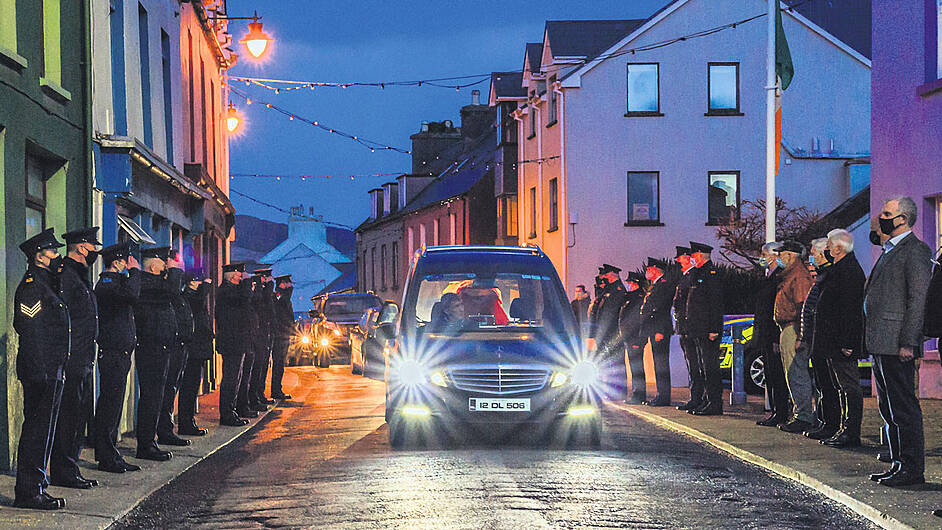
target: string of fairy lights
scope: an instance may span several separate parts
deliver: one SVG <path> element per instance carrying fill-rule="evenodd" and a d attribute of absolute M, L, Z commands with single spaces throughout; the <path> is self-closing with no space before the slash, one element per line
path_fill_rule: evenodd
<path fill-rule="evenodd" d="M 305 81 L 235 76 L 229 76 L 230 81 L 244 82 L 246 86 L 256 86 L 270 90 L 276 94 L 305 89 L 312 90 L 323 87 L 332 88 L 371 87 L 383 89 L 387 87 L 433 87 L 453 89 L 458 91 L 462 89 L 478 85 L 488 80 L 491 73 L 460 76 L 436 78 L 419 80 L 371 82 L 337 82 Z M 458 81 L 455 83 L 444 83 L 447 81 Z"/>

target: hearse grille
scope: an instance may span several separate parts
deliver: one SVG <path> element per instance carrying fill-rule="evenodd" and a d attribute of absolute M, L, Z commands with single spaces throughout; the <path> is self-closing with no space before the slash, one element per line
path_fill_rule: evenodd
<path fill-rule="evenodd" d="M 537 368 L 530 368 L 494 366 L 490 367 L 456 368 L 449 370 L 449 377 L 455 388 L 465 391 L 499 395 L 519 394 L 541 390 L 546 384 L 549 378 L 549 370 Z"/>

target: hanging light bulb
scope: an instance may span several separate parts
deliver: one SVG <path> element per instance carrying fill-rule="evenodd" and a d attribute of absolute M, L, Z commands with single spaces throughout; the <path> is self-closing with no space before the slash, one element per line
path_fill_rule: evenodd
<path fill-rule="evenodd" d="M 241 120 L 238 112 L 236 108 L 230 103 L 227 110 L 226 121 L 226 125 L 227 129 L 230 133 L 235 132 L 238 128 L 240 124 Z"/>
<path fill-rule="evenodd" d="M 260 58 L 266 51 L 269 43 L 273 40 L 270 36 L 262 31 L 262 23 L 258 21 L 257 11 L 254 16 L 254 22 L 249 23 L 249 31 L 240 42 L 245 45 L 251 55 L 256 58 Z"/>

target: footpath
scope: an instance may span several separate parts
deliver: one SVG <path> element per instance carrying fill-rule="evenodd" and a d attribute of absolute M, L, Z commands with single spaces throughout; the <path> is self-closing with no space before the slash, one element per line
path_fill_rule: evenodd
<path fill-rule="evenodd" d="M 218 390 L 199 398 L 200 410 L 196 422 L 210 431 L 206 436 L 198 437 L 185 436 L 192 441 L 191 446 L 181 447 L 160 446 L 173 452 L 173 458 L 165 463 L 135 459 L 136 444 L 133 435 L 125 435 L 119 443 L 119 450 L 127 461 L 142 466 L 140 471 L 117 474 L 98 471 L 92 448 L 84 448 L 80 465 L 84 477 L 99 481 L 99 486 L 88 490 L 71 489 L 52 486 L 48 489 L 51 495 L 66 498 L 66 508 L 54 511 L 42 511 L 21 509 L 12 507 L 15 479 L 13 475 L 0 475 L 0 528 L 53 528 L 98 529 L 107 528 L 126 514 L 144 499 L 199 462 L 235 440 L 251 429 L 282 403 L 277 403 L 243 427 L 219 426 L 218 421 Z M 303 389 L 298 388 L 298 375 L 289 370 L 285 372 L 283 384 L 286 393 L 293 395 L 292 401 L 303 401 Z"/>
<path fill-rule="evenodd" d="M 869 474 L 886 470 L 890 465 L 877 461 L 876 456 L 881 447 L 879 434 L 882 424 L 875 397 L 865 398 L 861 448 L 837 449 L 822 445 L 799 434 L 787 434 L 774 427 L 756 426 L 755 421 L 765 417 L 763 397 L 749 396 L 746 404 L 731 406 L 727 390 L 724 416 L 702 417 L 694 416 L 672 407 L 653 407 L 615 403 L 610 406 L 666 429 L 686 435 L 739 459 L 765 469 L 773 474 L 798 482 L 843 505 L 858 514 L 885 528 L 942 528 L 942 519 L 932 515 L 932 511 L 942 507 L 942 421 L 942 401 L 925 399 L 920 400 L 924 416 L 926 444 L 926 485 L 900 489 L 882 486 L 868 479 Z M 672 397 L 675 405 L 687 400 L 689 393 L 686 388 L 674 388 Z M 648 389 L 648 395 L 654 395 L 653 387 Z"/>

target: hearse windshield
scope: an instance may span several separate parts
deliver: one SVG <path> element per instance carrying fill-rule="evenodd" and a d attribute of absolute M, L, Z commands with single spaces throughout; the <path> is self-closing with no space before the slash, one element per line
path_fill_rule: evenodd
<path fill-rule="evenodd" d="M 337 315 L 352 314 L 360 315 L 370 308 L 380 308 L 381 302 L 379 298 L 375 296 L 366 295 L 364 296 L 345 296 L 328 299 L 324 308 L 324 313 L 329 316 Z"/>

